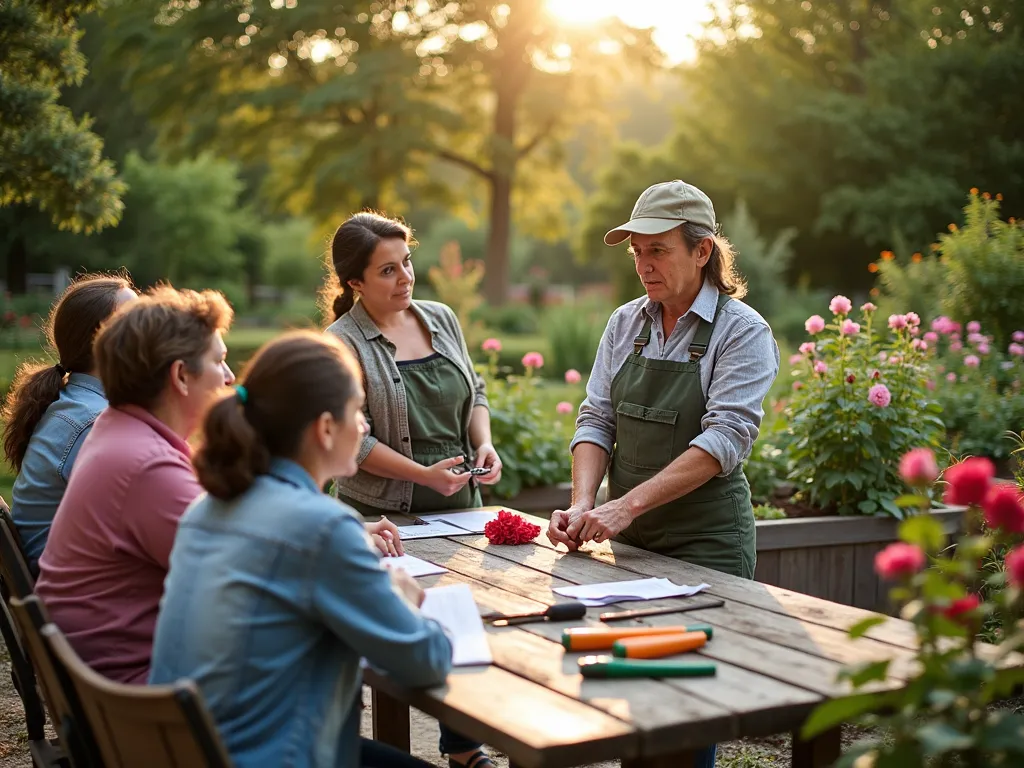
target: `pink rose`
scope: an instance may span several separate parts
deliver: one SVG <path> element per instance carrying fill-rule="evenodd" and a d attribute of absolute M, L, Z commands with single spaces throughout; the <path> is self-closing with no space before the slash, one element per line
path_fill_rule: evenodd
<path fill-rule="evenodd" d="M 893 314 L 888 317 L 888 326 L 894 330 L 899 330 L 907 327 L 907 319 L 906 315 Z"/>
<path fill-rule="evenodd" d="M 939 337 L 937 333 L 933 331 L 929 331 L 924 334 L 924 340 L 929 343 L 934 343 L 938 341 Z"/>
<path fill-rule="evenodd" d="M 575 369 L 568 369 L 565 374 L 565 383 L 572 385 L 580 383 L 582 379 L 580 372 Z"/>
<path fill-rule="evenodd" d="M 978 344 L 977 349 L 978 353 L 982 355 L 987 355 L 990 351 L 990 345 L 986 342 Z"/>
<path fill-rule="evenodd" d="M 946 470 L 943 477 L 947 484 L 944 494 L 944 502 L 951 505 L 972 505 L 981 504 L 988 495 L 995 472 L 994 464 L 988 459 L 983 457 L 971 457 L 953 465 Z"/>
<path fill-rule="evenodd" d="M 941 334 L 949 334 L 955 331 L 955 325 L 951 319 L 946 316 L 940 316 L 932 321 L 931 326 L 932 330 Z"/>
<path fill-rule="evenodd" d="M 939 469 L 934 454 L 930 449 L 922 447 L 910 450 L 902 457 L 899 466 L 899 472 L 904 481 L 911 485 L 924 485 L 933 483 L 939 475 Z"/>
<path fill-rule="evenodd" d="M 946 380 L 949 382 L 954 383 L 957 381 L 957 377 L 956 373 L 952 372 L 951 372 L 947 374 L 946 375 Z"/>
<path fill-rule="evenodd" d="M 976 333 L 980 332 L 981 328 L 980 322 L 976 321 L 969 321 L 965 329 L 970 333 Z"/>
<path fill-rule="evenodd" d="M 936 382 L 930 379 L 926 381 L 926 388 L 930 391 L 934 391 L 936 388 Z"/>
<path fill-rule="evenodd" d="M 1024 546 L 1018 546 L 1007 555 L 1005 559 L 1005 566 L 1008 579 L 1010 584 L 1019 588 L 1024 586 Z"/>
<path fill-rule="evenodd" d="M 852 310 L 852 302 L 847 297 L 840 295 L 836 295 L 830 302 L 829 308 L 832 313 L 836 315 L 846 315 Z"/>
<path fill-rule="evenodd" d="M 881 408 L 888 407 L 891 401 L 891 394 L 887 387 L 883 384 L 876 384 L 870 388 L 868 395 L 869 401 L 876 406 Z"/>
<path fill-rule="evenodd" d="M 815 352 L 816 348 L 816 344 L 813 342 L 803 342 L 799 347 L 799 352 L 804 355 L 811 355 Z"/>
<path fill-rule="evenodd" d="M 556 406 L 556 411 L 560 414 L 570 414 L 574 411 L 574 407 L 571 402 L 564 401 L 560 401 Z"/>
<path fill-rule="evenodd" d="M 823 361 L 819 360 L 814 363 L 814 372 L 820 374 L 824 374 L 828 371 L 828 366 Z"/>
<path fill-rule="evenodd" d="M 797 353 L 790 356 L 788 362 L 791 367 L 795 366 L 802 362 L 804 358 L 803 355 Z"/>
<path fill-rule="evenodd" d="M 840 326 L 840 335 L 847 336 L 858 334 L 860 330 L 860 325 L 857 323 L 849 319 L 845 319 Z"/>
<path fill-rule="evenodd" d="M 974 355 L 967 355 L 964 359 L 964 365 L 968 367 L 975 368 L 979 367 L 980 363 L 980 359 Z"/>
<path fill-rule="evenodd" d="M 987 342 L 987 337 L 979 333 L 969 333 L 967 337 L 968 342 L 975 345 Z"/>
<path fill-rule="evenodd" d="M 542 355 L 537 352 L 528 352 L 522 359 L 523 366 L 528 369 L 538 369 L 544 366 L 544 360 Z"/>
<path fill-rule="evenodd" d="M 876 369 L 872 371 L 871 378 L 873 380 L 877 380 L 879 379 L 881 375 L 879 370 Z"/>
<path fill-rule="evenodd" d="M 869 313 L 877 310 L 877 306 L 870 302 L 866 302 L 868 303 L 863 304 L 860 308 L 863 313 Z"/>
<path fill-rule="evenodd" d="M 911 311 L 905 314 L 908 326 L 915 327 L 919 326 L 921 321 L 920 316 L 916 313 Z"/>
<path fill-rule="evenodd" d="M 949 350 L 952 352 L 957 352 L 963 350 L 963 344 L 958 341 L 952 341 L 949 346 Z"/>
<path fill-rule="evenodd" d="M 923 351 L 927 350 L 928 346 L 927 342 L 921 339 L 914 339 L 912 343 L 913 348 L 919 351 Z"/>
<path fill-rule="evenodd" d="M 825 320 L 819 315 L 812 315 L 805 323 L 805 329 L 809 334 L 814 335 L 824 330 L 825 326 Z"/>
<path fill-rule="evenodd" d="M 1008 348 L 1008 351 L 1010 355 L 1021 357 L 1024 356 L 1024 344 L 1016 343 L 1011 343 Z"/>
<path fill-rule="evenodd" d="M 1013 333 L 1012 336 L 1013 341 L 1019 343 L 1024 342 L 1024 331 L 1018 330 Z"/>
<path fill-rule="evenodd" d="M 889 545 L 875 556 L 875 571 L 885 579 L 892 580 L 909 577 L 923 569 L 926 563 L 926 557 L 924 551 L 918 546 L 902 542 L 897 542 Z"/>
<path fill-rule="evenodd" d="M 1024 532 L 1024 500 L 1019 489 L 1012 483 L 1002 482 L 993 484 L 982 502 L 986 523 L 992 528 L 1001 530 L 1007 533 L 1016 534 Z"/>
<path fill-rule="evenodd" d="M 483 351 L 488 352 L 500 352 L 502 348 L 502 345 L 500 340 L 496 338 L 487 338 L 482 344 Z"/>
<path fill-rule="evenodd" d="M 792 387 L 793 391 L 798 391 L 802 389 L 803 387 L 803 383 L 799 381 L 795 381 L 794 383 L 793 381 Z"/>

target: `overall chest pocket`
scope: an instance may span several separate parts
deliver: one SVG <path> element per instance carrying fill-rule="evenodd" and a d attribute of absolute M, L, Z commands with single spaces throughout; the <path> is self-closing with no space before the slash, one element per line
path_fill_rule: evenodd
<path fill-rule="evenodd" d="M 678 418 L 678 411 L 652 408 L 628 402 L 622 400 L 616 408 L 616 451 L 620 460 L 632 466 L 645 469 L 660 470 L 669 464 L 676 455 L 674 448 L 675 429 Z"/>

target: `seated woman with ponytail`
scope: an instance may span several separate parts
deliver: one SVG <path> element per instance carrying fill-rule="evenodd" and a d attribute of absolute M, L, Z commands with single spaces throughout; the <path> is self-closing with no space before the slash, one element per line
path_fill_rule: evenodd
<path fill-rule="evenodd" d="M 221 334 L 229 328 L 233 312 L 220 292 L 179 290 L 163 285 L 117 311 L 98 332 L 94 345 L 96 364 L 109 401 L 79 455 L 67 489 L 57 511 L 42 558 L 36 590 L 80 657 L 95 670 L 117 681 L 143 684 L 148 675 L 153 633 L 170 553 L 180 516 L 201 491 L 191 464 L 189 440 L 215 397 L 235 379 L 226 362 L 226 348 Z"/>
<path fill-rule="evenodd" d="M 332 477 L 353 475 L 365 425 L 360 371 L 351 353 L 336 339 L 297 330 L 266 344 L 249 363 L 236 392 L 217 403 L 204 420 L 204 443 L 193 459 L 201 485 L 207 490 L 183 515 L 173 550 L 155 637 L 150 682 L 158 685 L 189 677 L 199 685 L 237 768 L 425 764 L 375 743 L 359 740 L 360 657 L 410 687 L 441 684 L 451 667 L 451 646 L 439 625 L 417 613 L 424 593 L 404 572 L 384 569 L 358 513 L 320 490 Z"/>
<path fill-rule="evenodd" d="M 92 342 L 99 326 L 122 304 L 135 298 L 137 294 L 128 279 L 120 276 L 86 275 L 73 282 L 59 298 L 46 321 L 45 336 L 57 359 L 55 364 L 28 362 L 19 366 L 3 409 L 5 428 L 3 446 L 7 461 L 18 473 L 13 489 L 11 513 L 23 543 L 30 568 L 35 574 L 56 510 L 65 492 L 71 471 L 84 441 L 97 417 L 107 404 L 103 386 L 97 376 L 92 351 Z"/>

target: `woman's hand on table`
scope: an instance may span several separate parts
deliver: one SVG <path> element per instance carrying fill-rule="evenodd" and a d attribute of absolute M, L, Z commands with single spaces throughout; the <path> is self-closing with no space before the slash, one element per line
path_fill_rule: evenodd
<path fill-rule="evenodd" d="M 391 568 L 389 571 L 393 587 L 409 602 L 416 607 L 420 607 L 424 599 L 425 595 L 423 590 L 408 573 L 403 570 L 396 568 Z"/>
<path fill-rule="evenodd" d="M 499 456 L 492 444 L 488 443 L 483 443 L 476 448 L 476 454 L 475 467 L 486 467 L 489 471 L 487 474 L 477 475 L 476 478 L 482 485 L 493 485 L 500 481 L 503 466 Z"/>
<path fill-rule="evenodd" d="M 377 547 L 384 556 L 397 556 L 404 555 L 404 548 L 398 527 L 383 515 L 378 522 L 368 523 L 364 526 Z"/>
<path fill-rule="evenodd" d="M 463 489 L 472 477 L 469 472 L 455 473 L 453 469 L 462 465 L 465 459 L 463 455 L 442 460 L 432 465 L 423 468 L 423 473 L 419 483 L 428 487 L 444 496 L 449 497 Z"/>

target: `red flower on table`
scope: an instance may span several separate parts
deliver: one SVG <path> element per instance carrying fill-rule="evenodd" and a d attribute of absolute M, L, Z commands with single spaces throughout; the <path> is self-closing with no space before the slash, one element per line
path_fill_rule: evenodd
<path fill-rule="evenodd" d="M 540 532 L 540 526 L 528 522 L 520 516 L 501 510 L 495 519 L 485 525 L 484 532 L 491 544 L 508 544 L 515 545 L 531 542 Z"/>

